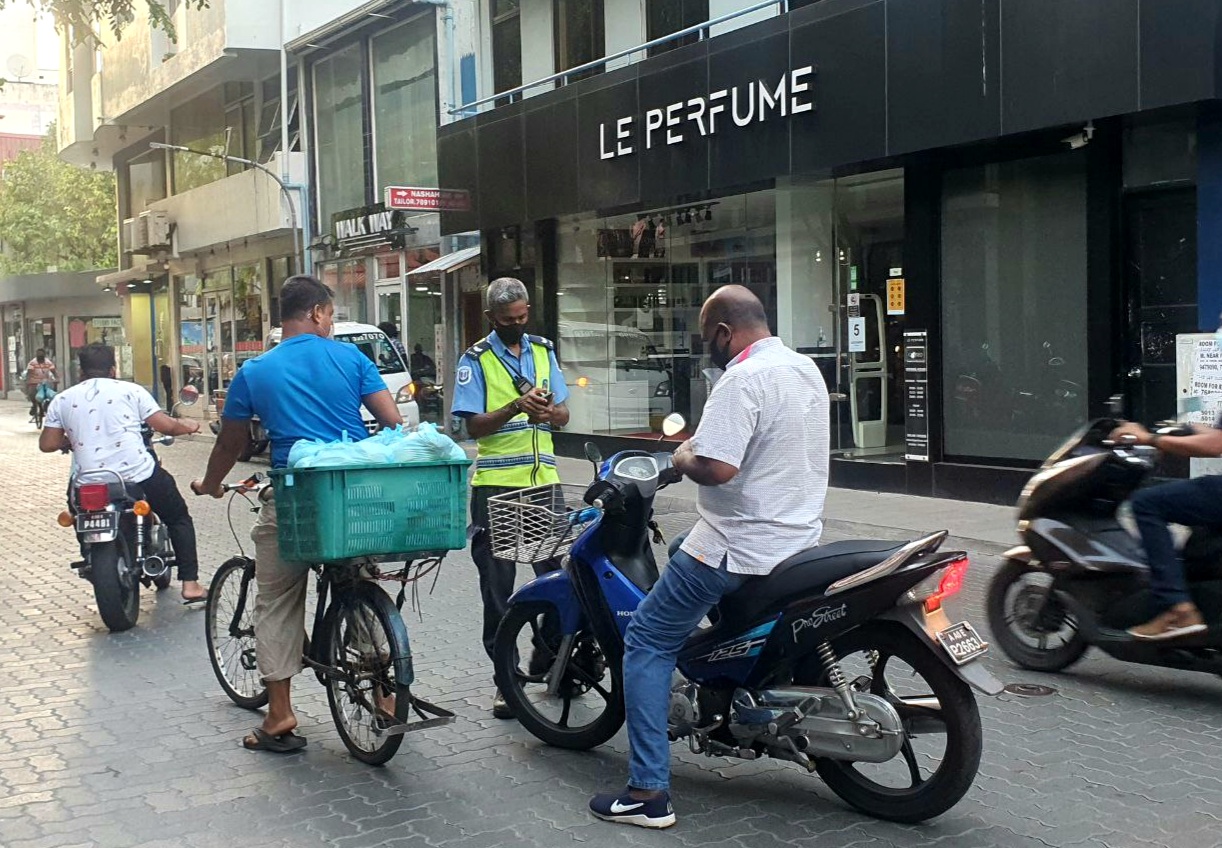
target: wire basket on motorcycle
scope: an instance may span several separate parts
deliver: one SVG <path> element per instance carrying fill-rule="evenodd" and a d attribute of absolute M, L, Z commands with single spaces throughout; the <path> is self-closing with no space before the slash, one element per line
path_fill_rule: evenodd
<path fill-rule="evenodd" d="M 566 554 L 582 531 L 600 515 L 600 510 L 582 502 L 587 486 L 572 484 L 555 484 L 528 488 L 490 497 L 488 501 L 489 529 L 494 557 L 520 563 L 544 562 Z"/>

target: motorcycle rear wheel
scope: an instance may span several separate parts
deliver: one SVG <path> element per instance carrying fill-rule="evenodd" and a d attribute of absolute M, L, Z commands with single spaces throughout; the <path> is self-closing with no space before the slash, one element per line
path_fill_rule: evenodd
<path fill-rule="evenodd" d="M 996 571 L 988 587 L 986 601 L 986 614 L 995 642 L 1010 659 L 1023 668 L 1049 673 L 1062 671 L 1081 659 L 1089 644 L 1080 631 L 1073 617 L 1054 596 L 1046 599 L 1038 593 L 1041 588 L 1033 579 L 1042 576 L 1020 560 L 1009 559 Z M 1073 632 L 1053 645 L 1053 639 L 1065 627 Z M 1025 578 L 1033 578 L 1028 586 L 1021 585 Z M 1035 644 L 1024 641 L 1024 636 Z"/>
<path fill-rule="evenodd" d="M 495 678 L 500 691 L 517 719 L 527 731 L 549 745 L 572 750 L 588 750 L 605 743 L 619 731 L 625 720 L 621 671 L 617 663 L 607 663 L 592 633 L 578 632 L 571 648 L 565 678 L 556 696 L 547 695 L 546 669 L 535 673 L 521 668 L 522 658 L 529 658 L 527 663 L 551 666 L 559 646 L 555 637 L 544 638 L 541 620 L 554 609 L 548 604 L 515 604 L 510 607 L 498 628 L 494 649 Z M 580 725 L 571 724 L 575 705 L 579 715 L 589 719 Z"/>
<path fill-rule="evenodd" d="M 816 771 L 832 791 L 853 807 L 869 815 L 896 822 L 915 823 L 933 818 L 952 808 L 970 789 L 978 770 L 982 752 L 982 731 L 978 708 L 972 690 L 920 639 L 899 625 L 875 623 L 852 631 L 834 643 L 835 653 L 842 661 L 855 655 L 864 661 L 874 656 L 873 666 L 865 666 L 869 674 L 854 678 L 855 667 L 845 664 L 843 669 L 854 687 L 889 699 L 908 727 L 910 720 L 929 721 L 929 710 L 913 707 L 907 716 L 899 697 L 934 697 L 941 706 L 936 714 L 945 726 L 945 751 L 927 776 L 922 775 L 922 765 L 911 743 L 916 734 L 908 733 L 900 756 L 908 767 L 909 787 L 894 786 L 873 779 L 877 772 L 862 772 L 860 767 L 876 767 L 872 764 L 816 758 Z M 813 657 L 794 684 L 828 686 L 827 676 L 818 660 Z M 886 672 L 895 660 L 912 670 L 915 674 L 898 676 L 893 684 Z M 895 692 L 895 688 L 911 689 L 914 677 L 920 677 L 931 692 Z"/>
<path fill-rule="evenodd" d="M 119 539 L 111 542 L 92 544 L 90 552 L 91 576 L 97 605 L 101 618 L 111 632 L 121 632 L 130 629 L 137 623 L 140 612 L 139 599 L 140 581 L 132 572 L 126 547 Z"/>

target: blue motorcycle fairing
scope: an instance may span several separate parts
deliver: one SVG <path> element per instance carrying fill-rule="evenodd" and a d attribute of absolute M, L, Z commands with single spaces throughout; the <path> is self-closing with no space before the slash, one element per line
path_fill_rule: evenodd
<path fill-rule="evenodd" d="M 603 519 L 600 515 L 573 544 L 570 554 L 570 567 L 590 569 L 598 576 L 600 591 L 614 620 L 621 640 L 625 636 L 628 625 L 645 594 L 624 575 L 601 550 L 595 541 Z"/>
<path fill-rule="evenodd" d="M 569 574 L 564 570 L 557 570 L 537 577 L 515 591 L 508 601 L 510 605 L 521 603 L 544 603 L 552 605 L 557 611 L 562 634 L 574 634 L 583 629 L 585 616 L 577 597 Z"/>
<path fill-rule="evenodd" d="M 755 627 L 745 633 L 713 642 L 703 637 L 707 631 L 699 631 L 690 638 L 681 651 L 678 661 L 678 668 L 687 679 L 704 683 L 719 679 L 727 679 L 741 685 L 751 674 L 779 619 L 779 615 Z"/>

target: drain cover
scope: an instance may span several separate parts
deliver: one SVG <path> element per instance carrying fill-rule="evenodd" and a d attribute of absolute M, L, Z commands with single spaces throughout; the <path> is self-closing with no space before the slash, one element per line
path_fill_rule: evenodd
<path fill-rule="evenodd" d="M 1005 693 L 1026 697 L 1042 697 L 1056 694 L 1057 690 L 1053 687 L 1031 683 L 1011 683 L 1004 686 Z"/>

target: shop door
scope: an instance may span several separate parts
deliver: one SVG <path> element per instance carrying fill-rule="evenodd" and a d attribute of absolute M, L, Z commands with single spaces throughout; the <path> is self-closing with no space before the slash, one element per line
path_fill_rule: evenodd
<path fill-rule="evenodd" d="M 236 370 L 236 361 L 234 345 L 232 292 L 224 290 L 204 293 L 206 335 L 205 377 L 208 394 L 227 388 Z"/>
<path fill-rule="evenodd" d="M 1126 256 L 1124 275 L 1126 319 L 1125 326 L 1125 386 L 1128 416 L 1133 420 L 1148 423 L 1176 415 L 1175 335 L 1198 331 L 1196 189 L 1189 188 L 1128 195 L 1125 202 Z"/>

